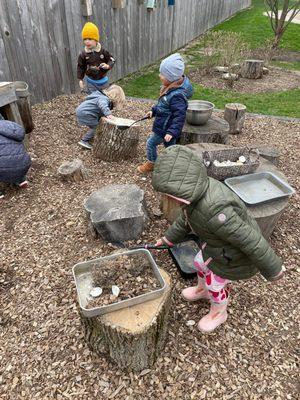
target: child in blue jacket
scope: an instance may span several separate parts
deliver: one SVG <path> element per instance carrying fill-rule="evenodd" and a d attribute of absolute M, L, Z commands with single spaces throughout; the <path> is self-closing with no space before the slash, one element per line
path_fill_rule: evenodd
<path fill-rule="evenodd" d="M 125 100 L 125 95 L 121 87 L 117 85 L 112 85 L 107 89 L 94 91 L 86 97 L 84 101 L 77 107 L 76 114 L 79 125 L 89 127 L 89 130 L 78 143 L 81 147 L 91 150 L 93 145 L 90 143 L 93 139 L 96 131 L 97 126 L 101 117 L 111 119 L 113 118 L 112 109 L 117 109 L 121 107 Z"/>
<path fill-rule="evenodd" d="M 146 162 L 138 167 L 139 173 L 147 173 L 153 171 L 155 161 L 157 157 L 157 146 L 162 143 L 166 147 L 176 144 L 176 140 L 180 137 L 185 121 L 188 104 L 188 100 L 193 94 L 193 88 L 188 78 L 184 74 L 184 61 L 179 53 L 175 53 L 165 59 L 161 63 L 159 77 L 162 83 L 159 100 L 148 113 L 149 118 L 155 117 L 151 134 L 147 140 L 146 146 L 147 158 Z"/>

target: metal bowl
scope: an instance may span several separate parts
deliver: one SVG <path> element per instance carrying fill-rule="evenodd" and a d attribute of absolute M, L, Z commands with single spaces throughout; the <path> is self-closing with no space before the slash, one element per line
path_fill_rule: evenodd
<path fill-rule="evenodd" d="M 201 100 L 193 100 L 188 102 L 188 107 L 186 117 L 187 122 L 192 125 L 204 125 L 210 118 L 212 114 L 214 107 L 215 107 L 213 103 L 207 101 Z"/>

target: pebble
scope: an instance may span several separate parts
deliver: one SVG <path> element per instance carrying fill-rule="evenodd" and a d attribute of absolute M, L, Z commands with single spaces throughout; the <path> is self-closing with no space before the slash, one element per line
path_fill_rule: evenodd
<path fill-rule="evenodd" d="M 196 321 L 192 320 L 190 320 L 186 322 L 186 325 L 189 326 L 194 326 L 196 323 Z"/>
<path fill-rule="evenodd" d="M 113 285 L 112 288 L 112 292 L 114 296 L 118 297 L 120 293 L 120 290 L 118 286 L 117 285 Z"/>
<path fill-rule="evenodd" d="M 94 287 L 90 292 L 90 295 L 95 298 L 95 297 L 99 297 L 102 293 L 103 292 L 102 288 L 98 287 Z"/>

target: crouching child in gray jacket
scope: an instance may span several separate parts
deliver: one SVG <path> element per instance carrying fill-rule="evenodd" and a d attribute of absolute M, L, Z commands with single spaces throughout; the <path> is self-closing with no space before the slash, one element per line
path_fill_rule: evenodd
<path fill-rule="evenodd" d="M 92 146 L 90 142 L 94 137 L 98 123 L 101 117 L 109 118 L 113 118 L 112 113 L 112 109 L 117 109 L 121 107 L 125 100 L 125 94 L 121 87 L 117 85 L 113 85 L 106 89 L 99 91 L 95 91 L 88 95 L 82 103 L 76 108 L 76 114 L 79 125 L 89 127 L 89 130 L 78 143 L 78 144 L 87 149 L 91 150 Z"/>

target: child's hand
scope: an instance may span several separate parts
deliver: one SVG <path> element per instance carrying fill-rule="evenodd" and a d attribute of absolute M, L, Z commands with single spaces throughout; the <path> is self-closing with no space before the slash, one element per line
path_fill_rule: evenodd
<path fill-rule="evenodd" d="M 162 239 L 158 239 L 155 244 L 155 246 L 158 246 L 156 247 L 164 245 L 164 243 Z"/>
<path fill-rule="evenodd" d="M 108 115 L 104 118 L 110 119 L 113 119 L 114 118 L 112 114 Z"/>
<path fill-rule="evenodd" d="M 146 115 L 150 120 L 153 116 L 153 112 L 152 111 L 148 111 Z"/>
<path fill-rule="evenodd" d="M 110 69 L 110 66 L 109 65 L 105 63 L 101 63 L 100 66 L 102 69 L 106 69 L 106 70 Z"/>
<path fill-rule="evenodd" d="M 169 134 L 167 134 L 164 136 L 164 140 L 167 142 L 168 142 L 173 139 L 173 136 Z"/>
<path fill-rule="evenodd" d="M 84 81 L 83 80 L 79 80 L 79 86 L 81 90 L 84 90 Z"/>

